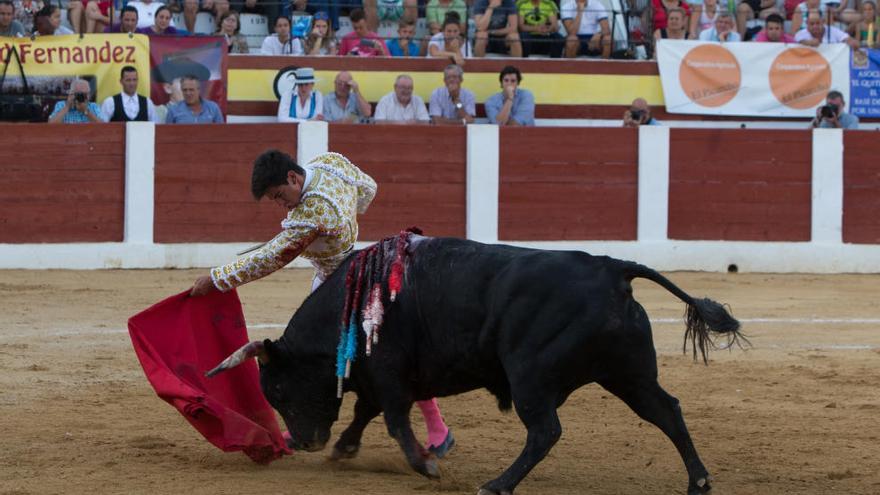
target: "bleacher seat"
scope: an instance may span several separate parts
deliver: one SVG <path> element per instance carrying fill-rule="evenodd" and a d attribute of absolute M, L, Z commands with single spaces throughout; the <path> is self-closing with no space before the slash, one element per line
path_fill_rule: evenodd
<path fill-rule="evenodd" d="M 214 16 L 207 12 L 198 12 L 196 19 L 194 28 L 195 34 L 203 34 L 208 35 L 213 34 L 217 31 Z"/>
<path fill-rule="evenodd" d="M 240 16 L 240 32 L 247 40 L 250 51 L 253 52 L 261 48 L 264 38 L 270 34 L 267 17 L 259 14 L 243 13 Z"/>

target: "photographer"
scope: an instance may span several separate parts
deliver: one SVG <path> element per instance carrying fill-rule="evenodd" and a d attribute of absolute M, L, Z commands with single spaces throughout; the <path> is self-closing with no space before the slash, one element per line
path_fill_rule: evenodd
<path fill-rule="evenodd" d="M 829 128 L 858 129 L 859 125 L 859 118 L 844 111 L 845 105 L 842 93 L 833 89 L 828 94 L 826 98 L 826 105 L 820 106 L 816 111 L 816 116 L 811 122 L 812 128 Z"/>
<path fill-rule="evenodd" d="M 91 90 L 89 83 L 84 80 L 78 79 L 73 84 L 66 101 L 57 102 L 48 120 L 49 123 L 87 123 L 91 122 L 98 123 L 103 122 L 102 112 L 96 103 L 90 101 L 89 98 Z"/>
<path fill-rule="evenodd" d="M 652 117 L 650 108 L 648 105 L 646 100 L 642 98 L 638 98 L 632 101 L 630 109 L 625 112 L 623 118 L 623 127 L 638 127 L 642 125 L 661 125 L 660 122 Z"/>

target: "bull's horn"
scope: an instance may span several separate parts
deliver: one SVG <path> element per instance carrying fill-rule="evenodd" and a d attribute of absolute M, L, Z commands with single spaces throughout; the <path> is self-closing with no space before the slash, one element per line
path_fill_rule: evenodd
<path fill-rule="evenodd" d="M 243 346 L 234 352 L 217 366 L 205 374 L 206 377 L 211 377 L 223 371 L 236 367 L 248 359 L 255 357 L 264 352 L 264 345 L 262 341 L 253 341 Z"/>

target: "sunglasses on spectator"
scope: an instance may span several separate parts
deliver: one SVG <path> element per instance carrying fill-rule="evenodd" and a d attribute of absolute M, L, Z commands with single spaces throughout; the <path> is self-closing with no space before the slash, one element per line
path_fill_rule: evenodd
<path fill-rule="evenodd" d="M 328 14 L 326 12 L 322 11 L 318 11 L 313 15 L 313 19 L 316 20 L 322 20 L 326 21 L 329 20 Z"/>

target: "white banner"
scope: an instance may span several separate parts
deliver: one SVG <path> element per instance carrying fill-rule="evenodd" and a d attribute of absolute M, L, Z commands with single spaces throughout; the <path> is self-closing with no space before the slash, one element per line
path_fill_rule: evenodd
<path fill-rule="evenodd" d="M 657 40 L 657 58 L 667 113 L 675 113 L 775 117 L 815 117 L 815 109 L 824 103 L 826 94 L 833 89 L 840 91 L 848 103 L 850 83 L 849 60 L 849 47 L 844 43 L 823 45 L 817 49 L 804 46 L 778 43 L 734 42 L 722 43 L 693 41 Z"/>

